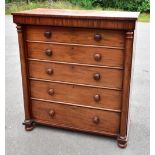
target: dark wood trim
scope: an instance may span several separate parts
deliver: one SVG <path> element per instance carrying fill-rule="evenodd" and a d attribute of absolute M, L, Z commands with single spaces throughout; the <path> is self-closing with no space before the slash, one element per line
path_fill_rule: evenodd
<path fill-rule="evenodd" d="M 121 147 L 125 147 L 127 146 L 128 128 L 128 120 L 129 104 L 130 88 L 131 70 L 132 66 L 132 62 L 133 44 L 134 32 L 132 31 L 127 31 L 125 37 L 125 55 L 124 72 L 123 87 L 122 104 L 121 120 L 120 129 L 120 135 L 118 137 L 118 145 Z"/>
<path fill-rule="evenodd" d="M 48 102 L 61 104 L 74 106 L 77 107 L 82 107 L 87 108 L 100 110 L 112 112 L 120 113 L 122 111 L 118 110 L 110 109 L 97 107 L 91 106 L 82 105 L 78 104 L 69 103 L 58 101 L 47 100 L 43 99 L 35 98 L 31 97 L 31 100 L 41 101 L 44 102 Z"/>
<path fill-rule="evenodd" d="M 28 131 L 32 131 L 33 130 L 35 126 L 35 122 L 31 119 L 27 120 L 26 119 L 23 123 L 24 126 L 25 124 L 25 130 Z"/>
<path fill-rule="evenodd" d="M 19 24 L 36 25 L 44 25 L 57 26 L 74 27 L 81 27 L 88 28 L 86 27 L 92 28 L 105 29 L 109 29 L 126 30 L 134 30 L 135 28 L 135 20 L 120 20 L 106 19 L 100 20 L 102 19 L 81 19 L 71 18 L 51 17 L 47 17 L 29 16 L 23 16 L 15 14 L 14 13 L 13 19 L 14 23 Z"/>
<path fill-rule="evenodd" d="M 98 88 L 102 89 L 106 89 L 120 91 L 123 89 L 116 88 L 104 87 L 92 85 L 82 84 L 74 83 L 70 82 L 58 81 L 53 81 L 45 79 L 41 79 L 37 78 L 29 77 L 29 80 L 43 81 L 45 82 L 58 83 L 64 84 L 75 85 L 87 87 Z"/>
<path fill-rule="evenodd" d="M 26 60 L 30 61 L 43 62 L 48 63 L 52 62 L 53 63 L 59 64 L 74 65 L 79 66 L 92 67 L 105 68 L 112 69 L 116 69 L 123 70 L 123 68 L 121 67 L 105 66 L 101 65 L 85 64 L 75 63 L 63 62 L 57 61 L 47 60 L 37 59 L 29 58 Z"/>
<path fill-rule="evenodd" d="M 24 30 L 23 32 L 24 26 L 20 25 L 17 25 L 18 38 L 19 44 L 20 57 L 21 65 L 22 80 L 23 90 L 24 105 L 25 113 L 25 121 L 28 122 L 31 120 L 31 116 L 30 103 L 29 96 L 30 98 L 29 89 L 29 82 L 27 78 L 28 73 L 28 69 L 27 65 L 26 56 L 27 54 L 26 53 L 24 41 Z"/>
<path fill-rule="evenodd" d="M 118 136 L 117 141 L 118 146 L 122 148 L 125 148 L 127 145 L 127 137 L 124 137 Z"/>

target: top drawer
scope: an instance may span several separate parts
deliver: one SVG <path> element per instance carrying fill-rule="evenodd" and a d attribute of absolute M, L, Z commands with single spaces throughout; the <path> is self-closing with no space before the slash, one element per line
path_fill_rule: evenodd
<path fill-rule="evenodd" d="M 95 45 L 104 46 L 119 47 L 123 48 L 124 46 L 124 31 L 109 30 L 95 29 L 76 28 L 68 28 L 60 27 L 42 26 L 27 26 L 26 29 L 26 39 L 30 41 L 37 41 L 56 42 L 76 44 Z"/>

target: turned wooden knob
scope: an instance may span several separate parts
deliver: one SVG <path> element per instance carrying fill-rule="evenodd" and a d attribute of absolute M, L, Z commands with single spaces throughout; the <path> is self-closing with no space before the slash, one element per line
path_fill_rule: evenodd
<path fill-rule="evenodd" d="M 94 76 L 94 80 L 98 81 L 98 79 L 99 81 L 101 77 L 99 73 L 95 73 Z"/>
<path fill-rule="evenodd" d="M 95 34 L 94 38 L 96 41 L 100 41 L 102 39 L 102 35 L 100 34 Z"/>
<path fill-rule="evenodd" d="M 46 48 L 45 53 L 47 56 L 51 56 L 52 54 L 52 50 L 51 49 L 47 49 Z"/>
<path fill-rule="evenodd" d="M 94 59 L 97 61 L 100 61 L 102 57 L 100 53 L 99 55 L 98 53 L 94 55 Z"/>
<path fill-rule="evenodd" d="M 93 117 L 93 123 L 98 124 L 100 120 L 98 116 L 94 116 L 96 117 Z"/>
<path fill-rule="evenodd" d="M 96 102 L 100 101 L 100 95 L 98 94 L 97 93 L 94 97 L 94 99 Z"/>
<path fill-rule="evenodd" d="M 48 68 L 46 72 L 48 75 L 52 75 L 53 73 L 53 69 L 49 68 L 49 70 Z"/>
<path fill-rule="evenodd" d="M 44 35 L 46 38 L 50 38 L 52 34 L 50 31 L 46 31 L 45 33 L 44 31 Z"/>
<path fill-rule="evenodd" d="M 54 117 L 55 113 L 55 111 L 54 110 L 50 110 L 49 112 L 49 116 L 52 117 Z"/>
<path fill-rule="evenodd" d="M 48 94 L 52 96 L 53 94 L 54 96 L 54 89 L 49 89 L 48 92 Z"/>

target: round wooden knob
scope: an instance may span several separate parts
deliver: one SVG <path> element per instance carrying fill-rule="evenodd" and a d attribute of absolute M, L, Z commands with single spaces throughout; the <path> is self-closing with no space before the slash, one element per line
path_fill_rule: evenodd
<path fill-rule="evenodd" d="M 50 31 L 46 31 L 45 33 L 44 31 L 44 35 L 46 38 L 50 38 L 52 34 Z"/>
<path fill-rule="evenodd" d="M 51 49 L 47 49 L 46 48 L 45 53 L 47 56 L 51 56 L 52 54 L 52 50 Z"/>
<path fill-rule="evenodd" d="M 94 96 L 94 100 L 97 102 L 101 101 L 100 100 L 100 96 L 101 95 L 97 94 Z"/>
<path fill-rule="evenodd" d="M 94 58 L 96 61 L 100 61 L 102 57 L 101 54 L 96 54 L 95 53 Z"/>
<path fill-rule="evenodd" d="M 96 41 L 100 41 L 102 39 L 102 35 L 100 34 L 95 34 L 94 38 Z"/>
<path fill-rule="evenodd" d="M 94 116 L 96 117 L 93 117 L 93 123 L 97 124 L 101 121 L 100 120 L 98 116 Z"/>
<path fill-rule="evenodd" d="M 54 89 L 49 89 L 48 94 L 52 96 L 53 94 L 54 96 Z"/>
<path fill-rule="evenodd" d="M 49 112 L 49 116 L 52 117 L 54 117 L 55 113 L 55 111 L 54 110 L 50 110 Z"/>
<path fill-rule="evenodd" d="M 53 73 L 53 69 L 47 69 L 46 73 L 49 75 L 52 75 Z"/>
<path fill-rule="evenodd" d="M 100 81 L 100 77 L 101 78 L 99 73 L 95 73 L 97 74 L 94 74 L 94 80 L 98 81 L 99 79 Z"/>

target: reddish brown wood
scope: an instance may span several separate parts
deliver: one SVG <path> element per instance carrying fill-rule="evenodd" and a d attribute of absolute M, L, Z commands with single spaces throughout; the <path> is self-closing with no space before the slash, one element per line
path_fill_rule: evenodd
<path fill-rule="evenodd" d="M 109 48 L 99 47 L 97 46 L 96 48 L 95 46 L 91 47 L 90 46 L 82 45 L 62 44 L 44 43 L 35 43 L 29 42 L 27 45 L 29 58 L 33 58 L 45 60 L 59 61 L 64 62 L 69 62 L 74 63 L 76 62 L 84 64 L 90 64 L 102 66 L 117 67 L 123 68 L 124 64 L 123 66 L 124 49 Z M 100 60 L 96 60 L 95 56 L 99 55 L 101 56 Z"/>
<path fill-rule="evenodd" d="M 135 21 L 138 18 L 139 12 L 135 12 L 115 11 L 105 11 L 87 10 L 73 10 L 55 9 L 51 9 L 40 8 L 36 9 L 30 10 L 18 12 L 16 13 L 12 13 L 13 15 L 26 16 L 31 17 L 29 16 L 42 17 L 59 17 L 63 18 L 67 17 L 72 18 L 78 18 L 89 19 L 87 18 L 94 19 L 110 19 L 115 20 L 113 19 L 120 20 L 131 20 Z"/>
<path fill-rule="evenodd" d="M 90 83 L 97 86 L 101 86 L 105 87 L 122 89 L 122 84 L 123 72 L 122 70 L 110 69 L 94 67 L 81 66 L 65 64 L 43 62 L 37 61 L 29 61 L 29 67 L 30 77 L 34 78 L 45 79 L 55 81 L 59 81 L 72 82 L 77 83 L 90 84 Z M 54 70 L 52 75 L 47 74 L 47 70 L 50 69 Z"/>
<path fill-rule="evenodd" d="M 116 88 L 104 87 L 99 85 L 99 86 L 88 84 L 77 83 L 71 82 L 57 81 L 53 81 L 45 79 L 41 79 L 29 77 L 30 80 L 42 81 L 47 82 L 51 82 L 63 84 L 75 85 L 80 86 L 84 86 L 90 88 L 97 88 L 101 89 L 114 90 L 121 91 L 121 89 Z"/>
<path fill-rule="evenodd" d="M 29 91 L 29 82 L 27 78 L 28 72 L 28 68 L 26 59 L 27 55 L 24 44 L 25 43 L 24 36 L 24 27 L 20 25 L 17 25 L 18 38 L 20 54 L 21 67 L 22 79 L 23 90 L 24 104 L 25 116 L 25 120 L 24 122 L 25 128 L 27 131 L 31 131 L 34 128 L 33 123 L 31 119 L 30 101 L 29 94 L 30 96 Z"/>
<path fill-rule="evenodd" d="M 39 124 L 40 125 L 44 125 L 52 127 L 64 129 L 69 130 L 75 132 L 76 131 L 80 132 L 79 131 L 88 133 L 98 135 L 104 136 L 102 135 L 114 138 L 117 138 L 117 135 L 119 134 L 113 133 L 102 131 L 102 133 L 99 132 L 94 130 L 89 129 L 85 129 L 77 128 L 70 126 L 66 126 L 62 124 L 61 125 L 55 124 L 51 124 L 51 123 L 46 121 L 46 122 L 41 120 L 35 119 L 32 120 L 35 121 L 35 125 Z"/>
<path fill-rule="evenodd" d="M 125 37 L 125 59 L 124 68 L 125 68 L 124 72 L 123 87 L 122 104 L 122 111 L 121 118 L 120 135 L 118 137 L 118 145 L 121 147 L 126 147 L 127 145 L 127 140 L 128 132 L 127 134 L 128 128 L 128 119 L 129 103 L 130 86 L 131 73 L 132 61 L 133 46 L 133 42 L 134 32 L 130 31 L 127 31 Z"/>
<path fill-rule="evenodd" d="M 32 25 L 44 25 L 57 26 L 74 27 L 97 28 L 126 30 L 134 30 L 135 28 L 135 22 L 138 17 L 139 13 L 137 12 L 120 12 L 112 11 L 114 12 L 106 11 L 97 11 L 89 10 L 91 11 L 79 10 L 74 10 L 76 11 L 70 10 L 66 10 L 46 9 L 33 9 L 35 10 L 23 11 L 25 12 L 12 13 L 13 17 L 13 21 L 16 23 Z"/>
<path fill-rule="evenodd" d="M 89 89 L 89 87 L 86 87 L 74 85 L 69 85 L 51 82 L 36 81 L 32 80 L 31 83 L 31 96 L 34 98 L 50 100 L 57 101 L 61 101 L 69 103 L 71 103 L 79 105 L 85 105 L 95 107 L 99 107 L 117 110 L 121 110 L 121 101 L 122 93 L 121 91 L 111 90 L 102 89 L 94 88 Z M 100 101 L 96 102 L 93 97 L 97 94 L 101 95 L 100 96 Z M 49 90 L 53 91 L 52 95 L 49 95 Z"/>
<path fill-rule="evenodd" d="M 25 11 L 17 13 L 13 13 L 13 20 L 17 25 L 21 64 L 22 71 L 25 117 L 24 125 L 26 130 L 29 131 L 33 129 L 35 123 L 74 130 L 82 131 L 117 137 L 118 146 L 123 147 L 127 146 L 128 127 L 129 103 L 132 65 L 132 61 L 134 30 L 139 13 L 119 12 L 89 11 L 81 11 L 42 9 L 36 9 L 29 11 Z"/>
<path fill-rule="evenodd" d="M 26 29 L 26 39 L 29 41 L 40 41 L 53 42 L 68 43 L 73 44 L 96 45 L 108 46 L 115 47 L 124 47 L 124 31 L 108 30 L 91 29 L 87 28 L 88 29 L 82 28 L 72 28 L 60 27 L 42 26 L 27 26 Z M 100 40 L 96 40 L 94 36 L 98 35 L 102 36 Z M 50 35 L 46 37 L 44 33 L 50 33 Z"/>
<path fill-rule="evenodd" d="M 114 134 L 120 133 L 119 132 L 119 124 L 120 114 L 118 113 L 109 112 L 100 110 L 91 110 L 86 108 L 86 109 L 79 107 L 71 106 L 67 105 L 63 105 L 54 103 L 42 102 L 33 100 L 32 103 L 32 115 L 33 119 L 40 120 L 44 121 L 44 123 L 48 122 L 51 124 L 61 125 L 61 124 L 65 126 L 83 129 L 84 130 L 86 129 L 98 132 L 98 133 L 107 132 Z M 54 112 L 54 116 L 51 117 L 51 110 L 53 114 L 53 110 Z M 100 118 L 99 119 L 99 120 L 96 119 Z"/>

